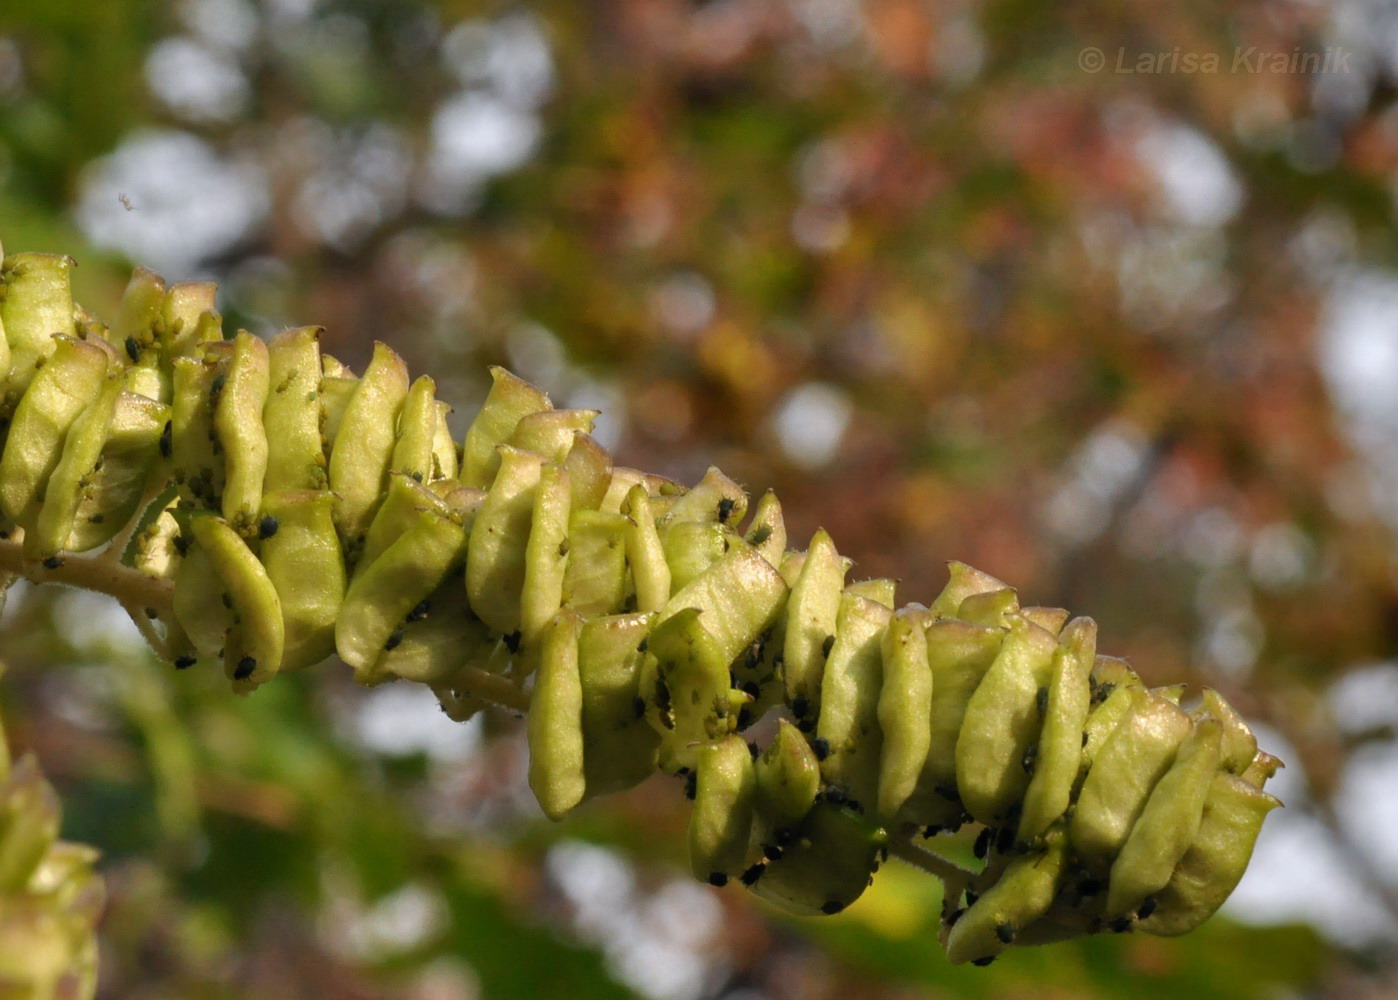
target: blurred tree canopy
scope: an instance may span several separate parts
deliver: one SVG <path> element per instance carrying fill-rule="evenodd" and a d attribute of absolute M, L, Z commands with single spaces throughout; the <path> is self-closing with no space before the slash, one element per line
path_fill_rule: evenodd
<path fill-rule="evenodd" d="M 935 944 L 936 887 L 897 868 L 840 918 L 788 921 L 741 894 L 690 885 L 683 876 L 683 796 L 660 779 L 556 826 L 543 821 L 524 786 L 520 727 L 504 716 L 455 727 L 413 692 L 355 689 L 342 670 L 289 678 L 237 700 L 216 677 L 164 674 L 104 604 L 84 595 L 16 591 L 2 624 L 11 737 L 36 751 L 65 794 L 69 836 L 101 846 L 113 897 L 104 926 L 105 996 L 126 998 L 809 997 L 841 996 L 1381 996 L 1397 989 L 1398 585 L 1398 248 L 1392 216 L 1398 184 L 1398 12 L 1365 0 L 1134 4 L 951 0 L 610 0 L 606 3 L 337 0 L 7 0 L 0 12 L 0 233 L 8 247 L 72 253 L 83 304 L 109 313 L 132 262 L 220 282 L 223 313 L 254 332 L 322 322 L 327 350 L 359 367 L 375 338 L 389 341 L 468 418 L 500 362 L 572 405 L 603 408 L 602 435 L 624 463 L 693 482 L 709 463 L 784 498 L 796 546 L 824 525 L 858 561 L 856 575 L 900 577 L 903 599 L 931 599 L 953 557 L 1101 621 L 1106 651 L 1128 656 L 1149 681 L 1211 684 L 1243 708 L 1291 769 L 1252 871 L 1232 909 L 1183 940 L 1103 939 L 1016 954 L 990 969 L 950 969 Z"/>

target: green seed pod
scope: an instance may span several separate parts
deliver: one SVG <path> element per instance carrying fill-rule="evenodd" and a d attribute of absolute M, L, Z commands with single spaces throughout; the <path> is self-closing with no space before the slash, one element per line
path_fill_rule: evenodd
<path fill-rule="evenodd" d="M 578 659 L 578 634 L 582 620 L 574 611 L 564 610 L 558 614 L 544 631 L 534 690 L 527 721 L 527 734 L 530 753 L 529 784 L 545 814 L 552 820 L 559 820 L 582 800 L 585 792 L 584 742 L 582 726 L 582 708 L 583 698 Z"/>
<path fill-rule="evenodd" d="M 392 452 L 391 469 L 409 476 L 419 482 L 430 482 L 434 470 L 433 447 L 437 437 L 438 415 L 435 394 L 435 383 L 429 376 L 421 376 L 412 382 L 401 408 L 397 425 L 397 437 Z"/>
<path fill-rule="evenodd" d="M 535 493 L 530 530 L 526 548 L 525 567 L 520 604 L 520 628 L 524 645 L 533 649 L 543 628 L 558 612 L 563 603 L 565 574 L 569 559 L 568 536 L 571 496 L 567 472 L 557 464 L 548 461 L 543 465 Z"/>
<path fill-rule="evenodd" d="M 157 333 L 167 292 L 164 280 L 144 267 L 137 267 L 129 281 L 110 327 L 104 335 L 116 351 L 125 353 L 132 364 L 126 369 L 124 389 L 158 400 L 162 399 L 162 381 Z"/>
<path fill-rule="evenodd" d="M 570 450 L 565 461 L 573 493 L 571 506 L 574 511 L 602 509 L 612 478 L 612 462 L 610 454 L 589 434 L 575 432 Z"/>
<path fill-rule="evenodd" d="M 1197 835 L 1206 798 L 1219 765 L 1223 726 L 1214 719 L 1204 719 L 1196 724 L 1192 733 L 1183 742 L 1171 767 L 1155 786 L 1111 869 L 1105 915 L 1113 917 L 1133 912 L 1150 896 L 1168 883 L 1176 866 Z"/>
<path fill-rule="evenodd" d="M 1265 816 L 1282 803 L 1247 782 L 1228 774 L 1216 774 L 1211 781 L 1197 832 L 1166 886 L 1155 894 L 1156 906 L 1153 914 L 1138 921 L 1137 928 L 1157 935 L 1174 936 L 1193 930 L 1216 911 L 1237 886 L 1245 870 Z"/>
<path fill-rule="evenodd" d="M 171 445 L 173 474 L 184 495 L 209 508 L 218 509 L 224 486 L 224 462 L 216 441 L 211 400 L 215 386 L 223 383 L 222 362 L 214 357 L 184 358 L 173 361 L 171 419 Z"/>
<path fill-rule="evenodd" d="M 42 561 L 69 547 L 84 489 L 98 462 L 110 431 L 121 385 L 120 379 L 109 375 L 101 384 L 94 399 L 75 421 L 66 436 L 60 457 L 44 489 L 44 497 L 33 529 L 25 538 L 26 555 L 33 560 Z"/>
<path fill-rule="evenodd" d="M 867 599 L 892 611 L 896 605 L 896 581 L 885 578 L 874 578 L 853 583 L 846 586 L 843 594 L 856 596 Z"/>
<path fill-rule="evenodd" d="M 1079 795 L 1069 829 L 1075 853 L 1095 871 L 1107 872 L 1141 813 L 1155 785 L 1173 763 L 1179 746 L 1193 728 L 1188 716 L 1169 700 L 1147 693 L 1107 738 L 1092 764 Z"/>
<path fill-rule="evenodd" d="M 461 523 L 433 508 L 417 508 L 413 521 L 405 532 L 351 580 L 335 628 L 335 647 L 341 658 L 356 671 L 356 678 L 365 683 L 380 680 L 371 673 L 383 650 L 395 643 L 395 632 L 413 609 L 432 594 L 466 557 L 468 533 Z"/>
<path fill-rule="evenodd" d="M 225 670 L 239 692 L 250 691 L 273 677 L 280 668 L 284 646 L 283 618 L 277 592 L 260 561 L 235 530 L 223 518 L 201 513 L 190 519 L 190 529 L 197 546 L 206 553 L 214 571 L 222 582 L 236 618 L 225 648 Z"/>
<path fill-rule="evenodd" d="M 1023 617 L 1054 635 L 1058 635 L 1070 618 L 1070 612 L 1065 609 L 1034 606 L 1023 608 L 1020 613 Z"/>
<path fill-rule="evenodd" d="M 930 609 L 936 618 L 955 618 L 964 600 L 973 595 L 1010 589 L 1002 582 L 988 574 L 957 561 L 948 562 L 949 581 Z"/>
<path fill-rule="evenodd" d="M 815 754 L 800 732 L 785 719 L 780 719 L 776 736 L 759 757 L 755 765 L 757 815 L 763 827 L 764 842 L 777 842 L 780 834 L 792 832 L 814 805 L 821 783 L 820 766 Z"/>
<path fill-rule="evenodd" d="M 1028 749 L 1038 740 L 1040 721 L 1037 692 L 1049 684 L 1057 644 L 1052 634 L 1021 617 L 1014 618 L 998 656 L 969 699 L 956 748 L 957 787 L 963 804 L 974 819 L 998 827 L 1025 793 L 1030 779 L 1022 764 Z"/>
<path fill-rule="evenodd" d="M 491 487 L 501 463 L 501 453 L 496 448 L 506 443 L 523 417 L 552 408 L 547 395 L 500 367 L 491 367 L 490 372 L 493 383 L 485 402 L 466 434 L 462 457 L 461 480 L 466 486 L 484 489 Z"/>
<path fill-rule="evenodd" d="M 585 616 L 610 614 L 619 611 L 625 602 L 627 579 L 626 548 L 626 534 L 630 526 L 630 520 L 620 514 L 588 510 L 574 510 L 570 518 L 568 534 L 569 549 L 564 585 L 566 604 Z"/>
<path fill-rule="evenodd" d="M 871 881 L 888 838 L 884 829 L 850 809 L 825 801 L 818 801 L 794 831 L 792 842 L 783 851 L 780 858 L 769 860 L 751 888 L 756 894 L 790 912 L 799 915 L 834 914 L 841 911 L 857 900 Z"/>
<path fill-rule="evenodd" d="M 625 614 L 590 618 L 582 627 L 578 641 L 578 659 L 582 690 L 582 720 L 587 799 L 632 787 L 654 773 L 660 736 L 644 719 L 644 705 L 638 714 L 637 703 L 641 697 L 640 682 L 644 655 L 639 649 L 654 619 L 654 614 Z"/>
<path fill-rule="evenodd" d="M 877 720 L 883 739 L 878 785 L 877 809 L 880 816 L 894 818 L 914 791 L 925 765 L 930 743 L 933 681 L 927 650 L 925 609 L 911 607 L 895 612 L 881 639 L 882 683 L 877 702 Z"/>
<path fill-rule="evenodd" d="M 917 788 L 904 809 L 904 819 L 926 825 L 959 825 L 962 808 L 957 788 L 957 750 L 961 728 L 971 696 L 998 655 L 1005 635 L 1005 631 L 948 619 L 931 623 L 926 632 L 929 666 L 932 677 L 932 698 L 928 755 Z"/>
<path fill-rule="evenodd" d="M 58 834 L 60 814 L 59 802 L 53 789 L 40 773 L 34 759 L 26 756 L 13 770 L 0 788 L 0 900 L 23 889 L 29 884 L 36 870 L 55 842 Z"/>
<path fill-rule="evenodd" d="M 162 479 L 168 475 L 168 466 L 161 465 L 163 458 L 161 441 L 171 417 L 169 406 L 132 392 L 120 392 L 116 399 L 113 416 L 96 467 L 88 477 L 79 499 L 72 531 L 67 548 L 81 553 L 108 542 L 139 513 L 148 485 L 160 465 Z"/>
<path fill-rule="evenodd" d="M 543 458 L 508 446 L 501 446 L 501 464 L 472 528 L 466 572 L 467 591 L 476 614 L 497 633 L 507 636 L 520 628 L 520 598 L 524 583 L 527 541 L 531 528 L 535 497 L 542 470 Z"/>
<path fill-rule="evenodd" d="M 681 589 L 700 576 L 714 563 L 723 557 L 732 546 L 736 534 L 729 528 L 719 523 L 691 521 L 659 524 L 664 519 L 656 514 L 659 534 L 673 590 Z M 658 504 L 654 499 L 649 504 L 654 515 Z M 642 483 L 632 489 L 646 489 Z"/>
<path fill-rule="evenodd" d="M 1240 716 L 1216 690 L 1205 688 L 1202 693 L 1202 702 L 1196 714 L 1196 718 L 1207 716 L 1215 719 L 1222 725 L 1221 767 L 1230 773 L 1241 774 L 1250 766 L 1257 754 L 1256 739 Z"/>
<path fill-rule="evenodd" d="M 397 637 L 391 648 L 383 649 L 368 675 L 376 680 L 396 677 L 433 686 L 450 686 L 452 679 L 465 667 L 485 668 L 497 643 L 483 624 L 471 614 L 463 578 L 454 574 L 414 608 L 393 635 Z M 485 708 L 484 702 L 477 702 L 480 708 Z"/>
<path fill-rule="evenodd" d="M 626 529 L 626 557 L 632 568 L 638 611 L 659 611 L 667 604 L 671 593 L 671 575 L 645 488 L 639 483 L 629 492 L 621 512 L 630 519 Z"/>
<path fill-rule="evenodd" d="M 391 464 L 398 415 L 408 391 L 408 375 L 402 359 L 386 345 L 376 342 L 372 360 L 354 389 L 340 419 L 328 463 L 330 488 L 337 495 L 336 523 L 341 535 L 353 544 L 365 532 L 387 484 Z"/>
<path fill-rule="evenodd" d="M 818 738 L 826 741 L 830 751 L 821 765 L 822 775 L 828 784 L 841 786 L 859 806 L 872 809 L 877 800 L 882 736 L 878 723 L 879 694 L 882 678 L 881 639 L 892 618 L 888 607 L 846 590 L 841 599 L 835 634 L 823 674 L 817 730 Z"/>
<path fill-rule="evenodd" d="M 743 490 L 717 468 L 710 467 L 697 485 L 677 499 L 664 519 L 668 523 L 690 521 L 708 522 L 715 521 L 720 524 L 737 526 L 746 514 L 747 498 Z"/>
<path fill-rule="evenodd" d="M 0 462 L 0 507 L 11 520 L 23 526 L 31 526 L 38 514 L 46 486 L 61 458 L 63 444 L 70 428 L 97 395 L 114 358 L 106 343 L 81 341 L 66 336 L 58 337 L 51 357 L 37 373 L 17 405 Z"/>
<path fill-rule="evenodd" d="M 662 737 L 660 764 L 669 774 L 694 765 L 694 747 L 723 737 L 733 730 L 737 720 L 730 701 L 728 663 L 714 640 L 700 622 L 701 612 L 690 606 L 669 617 L 654 628 L 647 641 L 648 653 L 644 662 L 641 687 L 647 718 Z"/>
<path fill-rule="evenodd" d="M 261 541 L 260 558 L 280 600 L 285 645 L 281 671 L 299 670 L 318 663 L 335 653 L 335 627 L 346 592 L 346 570 L 332 515 L 334 498 L 328 491 L 293 490 L 266 494 L 263 499 L 264 525 L 269 517 L 276 529 Z"/>
<path fill-rule="evenodd" d="M 359 379 L 351 374 L 345 375 L 333 375 L 323 372 L 319 398 L 321 414 L 320 424 L 324 453 L 328 454 L 332 453 L 345 414 L 358 386 Z M 322 368 L 327 367 L 323 357 Z"/>
<path fill-rule="evenodd" d="M 228 634 L 234 623 L 232 603 L 222 579 L 216 570 L 212 559 L 202 546 L 194 544 L 188 511 L 180 511 L 180 526 L 175 536 L 186 549 L 184 556 L 176 559 L 175 584 L 172 601 L 176 620 L 186 633 L 188 639 L 200 657 L 211 658 L 222 654 Z"/>
<path fill-rule="evenodd" d="M 754 510 L 751 521 L 744 536 L 745 541 L 756 550 L 775 567 L 780 568 L 787 544 L 787 533 L 782 506 L 774 493 L 768 490 L 760 499 Z"/>
<path fill-rule="evenodd" d="M 422 510 L 432 511 L 447 519 L 460 518 L 458 509 L 431 489 L 423 486 L 406 475 L 394 473 L 390 475 L 388 488 L 364 537 L 353 572 L 355 577 L 373 564 L 382 553 L 416 523 Z M 484 495 L 472 490 L 478 500 L 483 502 Z"/>
<path fill-rule="evenodd" d="M 217 286 L 211 282 L 185 282 L 169 286 L 164 298 L 156 331 L 160 347 L 160 367 L 164 389 L 160 401 L 170 403 L 168 374 L 175 358 L 196 354 L 199 344 L 222 337 L 221 320 L 215 311 Z"/>
<path fill-rule="evenodd" d="M 266 343 L 243 330 L 233 342 L 233 353 L 227 369 L 227 380 L 219 396 L 214 415 L 215 432 L 224 453 L 226 478 L 222 499 L 222 516 L 239 531 L 247 533 L 254 529 L 260 507 L 268 460 L 268 443 L 262 420 L 262 412 L 267 399 L 269 379 L 269 361 Z"/>
<path fill-rule="evenodd" d="M 598 410 L 554 410 L 550 409 L 528 414 L 521 418 L 508 439 L 508 443 L 515 447 L 536 453 L 557 464 L 564 463 L 577 433 L 590 433 L 599 414 Z"/>
<path fill-rule="evenodd" d="M 265 490 L 269 493 L 291 490 L 322 490 L 329 480 L 322 446 L 320 389 L 322 380 L 319 341 L 322 330 L 316 326 L 281 331 L 268 342 L 269 387 L 262 415 L 262 425 L 269 430 Z"/>
<path fill-rule="evenodd" d="M 713 640 L 717 653 L 727 666 L 737 660 L 759 636 L 772 626 L 788 593 L 785 582 L 766 560 L 751 549 L 737 549 L 713 564 L 702 574 L 674 593 L 661 612 L 662 621 L 689 607 L 701 613 L 700 624 Z"/>
<path fill-rule="evenodd" d="M 755 780 L 752 757 L 745 741 L 736 734 L 701 746 L 696 751 L 696 776 L 694 808 L 691 814 L 688 838 L 692 871 L 697 879 L 722 884 L 748 867 L 750 835 L 753 821 Z"/>
<path fill-rule="evenodd" d="M 1002 589 L 973 594 L 963 601 L 955 617 L 960 620 L 975 624 L 998 628 L 1009 628 L 1015 618 L 1022 618 L 1017 593 L 1008 587 Z"/>
<path fill-rule="evenodd" d="M 459 454 L 448 425 L 448 417 L 453 408 L 447 403 L 438 400 L 436 404 L 437 415 L 432 445 L 433 472 L 429 479 L 436 480 L 448 479 L 455 480 L 459 470 Z"/>
<path fill-rule="evenodd" d="M 1060 885 L 1068 855 L 1067 838 L 1060 832 L 1049 836 L 1044 848 L 1014 857 L 1002 875 L 952 924 L 945 941 L 949 961 L 956 964 L 993 958 L 1011 944 L 1020 930 L 1040 919 L 1050 909 Z"/>
<path fill-rule="evenodd" d="M 55 351 L 55 334 L 71 338 L 77 335 L 68 274 L 74 262 L 66 256 L 37 253 L 21 253 L 5 257 L 0 268 L 0 286 L 4 287 L 0 301 L 0 319 L 9 353 L 8 376 L 5 389 L 6 408 L 11 409 L 28 388 L 38 369 Z"/>
<path fill-rule="evenodd" d="M 825 642 L 834 635 L 848 563 L 837 552 L 828 534 L 821 528 L 814 535 L 787 604 L 787 627 L 784 645 L 784 668 L 788 702 L 805 699 L 811 710 L 811 718 L 817 717 L 826 655 Z"/>
<path fill-rule="evenodd" d="M 1017 837 L 1024 842 L 1036 842 L 1068 809 L 1081 764 L 1083 743 L 1082 737 L 1090 708 L 1091 693 L 1089 680 L 1095 653 L 1097 627 L 1091 619 L 1080 618 L 1074 620 L 1060 636 L 1058 647 L 1054 654 L 1041 728 L 1034 757 L 1033 774 L 1024 796 Z"/>

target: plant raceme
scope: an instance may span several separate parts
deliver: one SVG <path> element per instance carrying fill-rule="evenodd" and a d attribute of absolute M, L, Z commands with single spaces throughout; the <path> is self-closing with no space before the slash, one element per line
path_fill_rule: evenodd
<path fill-rule="evenodd" d="M 1096 624 L 1054 608 L 1021 606 L 1014 589 L 960 563 L 932 605 L 895 608 L 893 580 L 846 581 L 851 564 L 821 530 L 804 551 L 789 550 L 780 502 L 770 492 L 755 503 L 715 468 L 693 488 L 618 466 L 589 434 L 596 412 L 552 408 L 546 394 L 501 369 L 461 445 L 452 439 L 431 378 L 411 380 L 400 357 L 381 343 L 360 377 L 321 351 L 316 327 L 225 339 L 210 284 L 171 284 L 138 269 L 109 327 L 71 303 L 66 257 L 21 253 L 3 260 L 6 440 L 0 461 L 1 569 L 105 591 L 122 601 L 157 651 L 180 667 L 217 660 L 240 693 L 338 654 L 366 685 L 400 678 L 429 685 L 450 717 L 463 720 L 490 703 L 527 712 L 531 788 L 554 820 L 589 798 L 635 785 L 657 770 L 682 777 L 694 803 L 688 843 L 695 876 L 718 885 L 731 879 L 796 914 L 836 913 L 857 899 L 891 851 L 946 882 L 941 937 L 953 962 L 986 962 L 1008 947 L 1101 932 L 1184 933 L 1212 915 L 1241 878 L 1264 816 L 1279 803 L 1261 789 L 1280 762 L 1259 750 L 1244 721 L 1212 690 L 1187 711 L 1178 688 L 1148 689 L 1123 661 L 1096 654 Z M 975 869 L 963 868 L 914 841 L 976 825 Z"/>

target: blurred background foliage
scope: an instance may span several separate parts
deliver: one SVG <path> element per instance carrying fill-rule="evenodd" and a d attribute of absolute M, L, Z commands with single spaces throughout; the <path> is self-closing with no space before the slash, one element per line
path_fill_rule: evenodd
<path fill-rule="evenodd" d="M 154 664 L 114 608 L 88 595 L 16 590 L 0 625 L 11 740 L 38 755 L 65 795 L 67 836 L 99 845 L 113 895 L 104 924 L 104 997 L 141 998 L 726 997 L 1389 997 L 1398 992 L 1398 546 L 1398 8 L 1379 0 L 1036 4 L 1022 0 L 536 0 L 5 0 L 0 9 L 0 230 L 8 247 L 72 253 L 83 304 L 110 313 L 133 261 L 178 278 L 217 277 L 225 316 L 257 333 L 318 321 L 329 351 L 359 367 L 376 337 L 390 342 L 468 418 L 486 389 L 485 365 L 502 362 L 548 389 L 557 404 L 603 408 L 599 434 L 625 463 L 693 482 L 709 462 L 784 499 L 797 546 L 823 524 L 865 574 L 900 577 L 902 599 L 930 600 L 955 557 L 1016 583 L 1027 600 L 1089 612 L 1149 680 L 1219 686 L 1288 762 L 1252 871 L 1225 913 L 1186 939 L 1108 938 L 1011 954 L 989 969 L 950 969 L 934 940 L 936 885 L 892 865 L 862 902 L 835 919 L 785 920 L 734 888 L 713 891 L 683 874 L 684 801 L 663 779 L 548 825 L 527 794 L 520 726 L 503 715 L 452 725 L 424 689 L 361 691 L 330 667 L 234 699 L 219 678 Z"/>

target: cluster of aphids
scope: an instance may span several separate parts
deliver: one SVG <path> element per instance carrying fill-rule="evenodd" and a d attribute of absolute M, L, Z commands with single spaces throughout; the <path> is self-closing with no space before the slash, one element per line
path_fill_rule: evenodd
<path fill-rule="evenodd" d="M 148 631 L 162 653 L 181 664 L 217 657 L 239 691 L 337 654 L 368 684 L 398 677 L 429 684 L 454 718 L 479 709 L 480 677 L 500 674 L 529 692 L 530 782 L 545 812 L 556 819 L 589 797 L 630 787 L 659 769 L 687 777 L 695 801 L 689 842 L 695 875 L 718 884 L 731 878 L 797 913 L 837 912 L 861 895 L 892 839 L 979 824 L 982 871 L 947 895 L 943 935 L 953 961 L 986 960 L 1007 946 L 1114 929 L 1179 934 L 1211 915 L 1240 878 L 1264 814 L 1278 803 L 1260 788 L 1275 767 L 1237 715 L 1212 691 L 1192 712 L 1179 707 L 1179 690 L 1148 690 L 1122 661 L 1096 656 L 1094 623 L 1057 609 L 1020 606 L 1014 590 L 959 563 L 933 605 L 895 608 L 893 580 L 846 581 L 850 565 L 822 530 L 804 551 L 789 551 L 780 503 L 768 492 L 749 514 L 746 494 L 715 469 L 693 488 L 617 466 L 589 434 L 595 411 L 553 409 L 544 393 L 497 368 L 488 398 L 458 446 L 428 377 L 410 382 L 401 359 L 381 344 L 361 378 L 321 352 L 315 328 L 224 340 L 210 285 L 171 285 L 138 271 L 110 328 L 71 305 L 64 258 L 22 254 L 5 260 L 6 407 L 13 415 L 0 467 L 0 506 L 36 562 L 118 540 L 128 566 L 174 583 L 172 615 Z"/>

